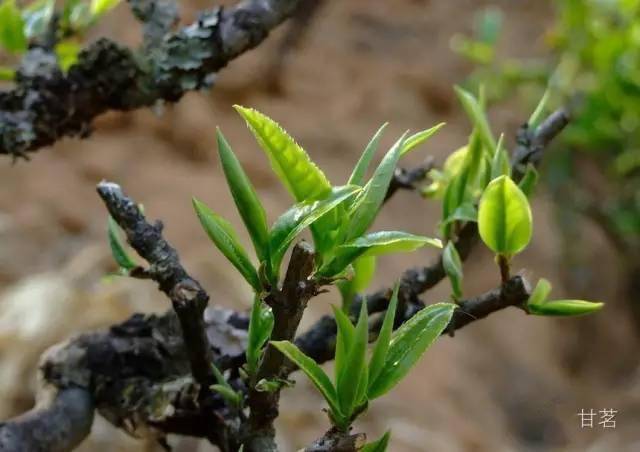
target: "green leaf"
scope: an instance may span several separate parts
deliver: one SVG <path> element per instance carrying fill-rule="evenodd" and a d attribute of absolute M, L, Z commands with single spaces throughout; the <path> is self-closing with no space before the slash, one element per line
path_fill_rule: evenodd
<path fill-rule="evenodd" d="M 541 278 L 537 283 L 529 298 L 527 302 L 527 306 L 536 305 L 545 303 L 550 292 L 552 287 L 548 280 Z"/>
<path fill-rule="evenodd" d="M 249 128 L 268 157 L 276 174 L 297 202 L 320 199 L 326 197 L 331 189 L 331 185 L 324 174 L 311 160 L 307 153 L 274 121 L 256 110 L 234 105 L 234 107 L 245 120 Z"/>
<path fill-rule="evenodd" d="M 0 46 L 4 47 L 8 52 L 16 54 L 26 52 L 28 43 L 25 33 L 25 23 L 22 17 L 21 13 L 14 0 L 4 0 L 0 6 Z"/>
<path fill-rule="evenodd" d="M 120 2 L 120 0 L 91 0 L 90 7 L 90 11 L 93 16 L 98 16 L 102 15 L 116 7 Z"/>
<path fill-rule="evenodd" d="M 276 220 L 271 230 L 270 237 L 271 263 L 273 272 L 277 274 L 282 259 L 288 248 L 291 243 L 300 232 L 328 213 L 341 203 L 358 192 L 360 188 L 356 186 L 343 186 L 334 188 L 326 199 L 312 201 L 308 201 L 296 204 Z"/>
<path fill-rule="evenodd" d="M 502 144 L 503 142 L 504 135 L 501 133 L 498 143 L 497 147 L 492 159 L 491 166 L 491 180 L 503 175 L 510 176 L 511 168 L 508 155 Z"/>
<path fill-rule="evenodd" d="M 443 252 L 442 259 L 444 269 L 450 281 L 453 293 L 456 299 L 460 298 L 462 295 L 462 286 L 463 272 L 461 259 L 453 242 L 449 241 Z"/>
<path fill-rule="evenodd" d="M 355 332 L 355 328 L 346 313 L 342 310 L 332 306 L 337 327 L 335 359 L 335 379 L 338 380 L 338 376 L 343 373 L 347 362 L 348 353 L 353 343 Z"/>
<path fill-rule="evenodd" d="M 528 244 L 532 235 L 532 217 L 530 207 L 526 196 L 508 176 L 501 176 L 491 181 L 486 188 L 480 201 L 478 216 L 479 233 L 484 243 L 495 253 L 509 257 L 514 255 L 523 250 Z"/>
<path fill-rule="evenodd" d="M 454 89 L 465 111 L 469 117 L 473 125 L 478 131 L 481 140 L 484 146 L 489 149 L 496 149 L 496 142 L 491 130 L 486 116 L 478 100 L 472 94 L 458 86 L 455 86 Z"/>
<path fill-rule="evenodd" d="M 368 234 L 338 247 L 333 260 L 321 268 L 318 273 L 324 276 L 331 276 L 336 275 L 343 271 L 351 262 L 360 257 L 368 257 L 381 255 L 396 252 L 410 252 L 426 245 L 430 245 L 438 248 L 442 247 L 441 241 L 438 239 L 419 236 L 404 232 L 398 231 L 381 231 Z"/>
<path fill-rule="evenodd" d="M 377 440 L 373 442 L 365 444 L 361 452 L 386 452 L 387 450 L 391 432 L 387 431 L 384 435 Z"/>
<path fill-rule="evenodd" d="M 367 145 L 359 160 L 354 168 L 352 173 L 347 183 L 349 185 L 356 185 L 363 186 L 366 172 L 374 155 L 377 150 L 381 136 L 388 123 L 384 123 L 376 132 Z"/>
<path fill-rule="evenodd" d="M 272 332 L 274 324 L 274 316 L 271 308 L 265 305 L 259 297 L 256 297 L 252 307 L 248 331 L 248 336 L 246 353 L 247 363 L 247 371 L 253 378 L 257 373 L 258 368 L 263 349 Z"/>
<path fill-rule="evenodd" d="M 211 390 L 220 394 L 227 403 L 232 406 L 236 407 L 240 406 L 241 402 L 241 398 L 239 394 L 231 388 L 221 384 L 214 384 L 210 386 Z"/>
<path fill-rule="evenodd" d="M 24 33 L 27 38 L 33 38 L 44 34 L 48 28 L 54 10 L 55 2 L 54 0 L 39 0 L 30 4 L 23 10 L 22 15 L 24 22 Z"/>
<path fill-rule="evenodd" d="M 580 300 L 554 300 L 539 304 L 528 305 L 529 311 L 531 314 L 543 316 L 576 316 L 589 314 L 600 310 L 605 305 L 600 302 L 592 302 Z"/>
<path fill-rule="evenodd" d="M 65 72 L 67 72 L 69 68 L 77 62 L 79 52 L 81 51 L 81 47 L 79 43 L 71 40 L 66 40 L 59 43 L 55 46 L 55 51 L 58 62 L 61 68 Z"/>
<path fill-rule="evenodd" d="M 444 220 L 442 224 L 445 225 L 451 223 L 455 221 L 472 222 L 477 222 L 477 210 L 475 206 L 472 202 L 464 202 L 459 205 L 449 217 Z"/>
<path fill-rule="evenodd" d="M 450 237 L 451 221 L 447 221 L 459 207 L 468 201 L 469 195 L 469 191 L 467 188 L 468 174 L 469 176 L 468 167 L 465 166 L 450 182 L 446 188 L 442 205 L 443 211 L 442 233 L 445 238 Z"/>
<path fill-rule="evenodd" d="M 261 262 L 267 260 L 269 256 L 269 234 L 265 211 L 259 199 L 251 182 L 244 171 L 239 161 L 220 130 L 217 129 L 216 138 L 217 136 L 218 151 L 222 167 L 230 190 L 235 203 L 250 236 L 258 257 Z"/>
<path fill-rule="evenodd" d="M 387 153 L 375 171 L 371 179 L 355 201 L 349 213 L 351 220 L 348 224 L 348 228 L 346 232 L 346 240 L 350 240 L 361 236 L 371 225 L 375 219 L 386 195 L 390 183 L 392 178 L 400 155 L 400 151 L 404 144 L 406 132 L 392 147 Z"/>
<path fill-rule="evenodd" d="M 543 95 L 527 123 L 530 128 L 536 128 L 546 108 L 550 95 L 550 89 L 548 86 Z"/>
<path fill-rule="evenodd" d="M 367 289 L 375 274 L 376 266 L 376 256 L 363 256 L 353 261 L 354 271 L 355 273 L 352 281 L 353 285 L 353 289 L 356 294 Z"/>
<path fill-rule="evenodd" d="M 270 343 L 303 371 L 323 396 L 327 402 L 333 415 L 339 420 L 345 420 L 339 407 L 336 391 L 329 378 L 319 365 L 312 359 L 306 355 L 293 344 L 287 341 L 271 341 Z"/>
<path fill-rule="evenodd" d="M 194 208 L 205 231 L 214 244 L 241 274 L 254 289 L 256 292 L 260 292 L 262 289 L 256 269 L 252 265 L 233 228 L 228 222 L 208 208 L 205 204 L 194 198 L 193 203 Z"/>
<path fill-rule="evenodd" d="M 406 139 L 400 152 L 400 157 L 404 156 L 425 142 L 446 124 L 442 122 L 428 129 L 419 132 L 411 136 Z"/>
<path fill-rule="evenodd" d="M 344 413 L 345 417 L 350 418 L 355 408 L 359 405 L 358 392 L 362 379 L 366 377 L 367 368 L 366 363 L 366 351 L 368 340 L 368 315 L 366 302 L 361 305 L 359 318 L 354 331 L 353 338 L 347 352 L 347 357 L 343 364 L 341 371 L 337 376 L 336 383 L 337 394 L 342 413 Z"/>
<path fill-rule="evenodd" d="M 13 81 L 15 78 L 16 73 L 15 69 L 8 67 L 0 66 L 0 80 L 5 81 Z"/>
<path fill-rule="evenodd" d="M 369 364 L 369 383 L 370 383 L 377 379 L 384 365 L 391 340 L 397 307 L 398 297 L 399 283 L 397 283 L 394 288 L 377 340 L 375 344 Z"/>
<path fill-rule="evenodd" d="M 522 191 L 527 197 L 531 197 L 534 191 L 538 181 L 539 175 L 537 171 L 533 165 L 529 163 L 526 168 L 525 173 L 520 181 L 518 185 Z"/>
<path fill-rule="evenodd" d="M 119 234 L 118 226 L 110 215 L 108 218 L 108 225 L 107 229 L 108 235 L 108 240 L 111 250 L 113 258 L 120 267 L 128 271 L 138 266 L 134 260 L 130 257 L 121 241 Z"/>
<path fill-rule="evenodd" d="M 424 308 L 406 322 L 393 334 L 385 362 L 379 376 L 369 385 L 368 396 L 370 401 L 383 395 L 393 388 L 411 369 L 426 350 L 444 330 L 452 317 L 455 305 L 451 303 L 439 303 Z"/>

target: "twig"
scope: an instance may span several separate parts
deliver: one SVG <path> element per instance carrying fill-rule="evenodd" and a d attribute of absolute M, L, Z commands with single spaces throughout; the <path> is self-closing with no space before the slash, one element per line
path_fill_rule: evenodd
<path fill-rule="evenodd" d="M 434 158 L 430 156 L 420 165 L 409 169 L 397 168 L 395 172 L 385 197 L 385 201 L 391 198 L 398 189 L 412 190 L 416 190 L 416 184 L 422 181 L 426 178 L 427 174 L 434 166 Z"/>
<path fill-rule="evenodd" d="M 150 263 L 147 273 L 159 286 L 160 290 L 168 296 L 179 319 L 194 378 L 206 389 L 216 381 L 212 369 L 213 358 L 205 332 L 203 314 L 209 299 L 208 295 L 196 280 L 189 276 L 181 264 L 177 253 L 162 236 L 162 222 L 150 224 L 132 199 L 125 196 L 118 185 L 110 182 L 102 182 L 98 185 L 97 190 L 112 217 L 125 232 L 129 243 L 138 254 Z"/>
<path fill-rule="evenodd" d="M 339 431 L 338 429 L 333 428 L 328 431 L 320 438 L 304 449 L 304 452 L 356 452 L 362 448 L 366 441 L 366 435 L 362 433 L 352 434 Z"/>
<path fill-rule="evenodd" d="M 177 102 L 185 92 L 210 86 L 212 82 L 211 74 L 223 68 L 235 57 L 255 47 L 266 38 L 270 31 L 291 14 L 300 0 L 247 0 L 227 9 L 216 9 L 202 13 L 196 22 L 158 40 L 154 33 L 153 40 L 159 44 L 137 53 L 107 39 L 101 39 L 90 45 L 79 54 L 77 63 L 65 74 L 55 65 L 33 76 L 19 70 L 14 90 L 0 92 L 0 153 L 25 158 L 26 153 L 51 144 L 65 136 L 88 136 L 93 118 L 110 110 L 127 111 L 155 105 L 158 101 Z M 136 4 L 141 5 L 144 1 L 138 0 Z M 155 14 L 143 17 L 159 17 Z"/>

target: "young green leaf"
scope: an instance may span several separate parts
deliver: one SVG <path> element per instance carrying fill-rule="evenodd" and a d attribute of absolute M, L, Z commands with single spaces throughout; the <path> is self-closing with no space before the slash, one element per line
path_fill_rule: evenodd
<path fill-rule="evenodd" d="M 393 293 L 386 311 L 382 326 L 375 344 L 369 364 L 369 383 L 375 381 L 381 372 L 385 362 L 391 339 L 397 307 L 398 297 L 399 283 L 397 283 L 394 288 Z"/>
<path fill-rule="evenodd" d="M 336 208 L 338 205 L 357 193 L 361 189 L 356 186 L 341 186 L 333 189 L 327 198 L 319 200 L 303 202 L 295 205 L 276 220 L 271 230 L 270 237 L 270 246 L 272 270 L 277 274 L 281 261 L 289 246 L 298 234 L 305 228 L 311 225 L 316 221 Z"/>
<path fill-rule="evenodd" d="M 324 174 L 311 160 L 307 153 L 274 121 L 256 110 L 234 105 L 234 107 L 245 120 L 249 128 L 268 157 L 275 172 L 285 186 L 297 202 L 321 199 L 329 193 L 331 185 Z"/>
<path fill-rule="evenodd" d="M 365 290 L 369 285 L 375 273 L 376 265 L 376 257 L 374 256 L 356 258 L 352 263 L 353 269 L 353 276 L 349 279 L 336 281 L 336 284 L 342 296 L 342 308 L 344 312 L 348 312 L 352 302 L 356 294 Z"/>
<path fill-rule="evenodd" d="M 387 450 L 391 432 L 387 431 L 384 435 L 377 440 L 370 443 L 365 444 L 361 452 L 386 452 Z"/>
<path fill-rule="evenodd" d="M 448 217 L 441 223 L 444 225 L 451 223 L 455 221 L 470 222 L 477 222 L 477 209 L 472 202 L 463 202 Z"/>
<path fill-rule="evenodd" d="M 108 218 L 108 239 L 113 258 L 120 267 L 125 270 L 130 270 L 138 266 L 134 260 L 130 257 L 121 241 L 119 234 L 118 226 L 110 215 Z"/>
<path fill-rule="evenodd" d="M 531 197 L 533 193 L 539 177 L 538 172 L 532 164 L 528 164 L 526 168 L 525 173 L 520 181 L 518 185 L 522 191 L 527 197 Z"/>
<path fill-rule="evenodd" d="M 580 300 L 553 300 L 540 304 L 532 304 L 528 305 L 529 312 L 534 315 L 547 316 L 576 316 L 589 314 L 600 310 L 605 305 L 600 302 L 591 302 Z"/>
<path fill-rule="evenodd" d="M 16 73 L 15 69 L 14 69 L 10 67 L 0 66 L 0 80 L 3 81 L 13 81 L 15 78 Z"/>
<path fill-rule="evenodd" d="M 120 0 L 91 0 L 90 7 L 90 11 L 93 16 L 99 16 L 104 14 L 117 6 L 120 2 Z"/>
<path fill-rule="evenodd" d="M 5 48 L 10 53 L 18 54 L 26 51 L 28 42 L 25 33 L 25 24 L 20 11 L 14 0 L 4 0 L 0 6 L 0 46 Z"/>
<path fill-rule="evenodd" d="M 530 208 L 527 198 L 509 176 L 501 176 L 492 181 L 486 188 L 480 201 L 478 216 L 479 233 L 484 243 L 495 253 L 509 257 L 514 255 L 523 250 L 529 243 L 532 233 L 532 217 Z"/>
<path fill-rule="evenodd" d="M 425 142 L 446 124 L 442 122 L 428 129 L 419 132 L 411 136 L 406 139 L 400 152 L 400 157 L 404 156 Z"/>
<path fill-rule="evenodd" d="M 209 388 L 217 392 L 232 406 L 239 407 L 242 402 L 241 396 L 234 390 L 217 367 L 213 362 L 211 365 L 215 378 L 218 383 L 211 386 Z"/>
<path fill-rule="evenodd" d="M 426 245 L 430 245 L 438 248 L 442 247 L 441 241 L 438 239 L 419 236 L 399 231 L 381 231 L 379 232 L 369 233 L 343 245 L 339 246 L 336 250 L 334 259 L 319 270 L 319 274 L 326 276 L 333 276 L 343 271 L 351 262 L 360 257 L 368 257 L 381 255 L 396 252 L 410 252 Z"/>
<path fill-rule="evenodd" d="M 252 378 L 256 375 L 259 365 L 259 363 L 263 348 L 270 336 L 274 325 L 274 317 L 271 308 L 265 305 L 259 297 L 256 297 L 252 307 L 248 331 L 247 347 L 246 351 L 247 365 L 247 371 Z"/>
<path fill-rule="evenodd" d="M 367 396 L 369 400 L 382 396 L 395 386 L 411 369 L 426 350 L 444 330 L 452 317 L 455 305 L 451 303 L 439 303 L 424 308 L 406 322 L 393 334 L 385 362 L 377 378 L 370 383 Z"/>
<path fill-rule="evenodd" d="M 343 373 L 347 362 L 348 353 L 353 343 L 355 332 L 355 328 L 347 315 L 344 311 L 332 306 L 337 327 L 335 359 L 335 379 L 338 380 L 338 376 Z"/>
<path fill-rule="evenodd" d="M 458 86 L 455 86 L 454 89 L 465 111 L 469 117 L 473 125 L 478 131 L 481 140 L 484 146 L 489 149 L 496 149 L 496 144 L 495 139 L 491 131 L 487 118 L 479 101 L 472 94 Z"/>
<path fill-rule="evenodd" d="M 257 292 L 262 290 L 260 281 L 256 270 L 251 263 L 232 226 L 225 220 L 216 214 L 203 203 L 194 198 L 193 205 L 199 219 L 206 233 L 216 246 Z"/>
<path fill-rule="evenodd" d="M 544 112 L 546 108 L 550 95 L 550 87 L 547 87 L 543 95 L 532 114 L 527 123 L 529 128 L 533 128 L 537 127 L 538 123 Z"/>
<path fill-rule="evenodd" d="M 450 237 L 451 225 L 451 221 L 448 221 L 459 207 L 465 203 L 469 202 L 468 198 L 470 192 L 467 187 L 468 177 L 469 173 L 468 166 L 465 166 L 449 183 L 446 188 L 442 205 L 443 213 L 443 221 L 441 225 L 442 229 L 442 235 L 446 238 Z"/>
<path fill-rule="evenodd" d="M 548 280 L 541 278 L 537 283 L 529 298 L 527 302 L 527 306 L 544 304 L 545 303 L 550 292 L 552 287 Z"/>
<path fill-rule="evenodd" d="M 508 155 L 502 144 L 503 144 L 504 135 L 501 133 L 491 164 L 491 180 L 503 175 L 510 176 L 511 168 Z"/>
<path fill-rule="evenodd" d="M 462 296 L 462 286 L 463 272 L 461 259 L 452 241 L 449 241 L 443 252 L 442 259 L 444 269 L 450 281 L 454 297 L 457 299 Z"/>
<path fill-rule="evenodd" d="M 404 144 L 406 132 L 392 147 L 385 156 L 375 171 L 371 179 L 355 201 L 349 213 L 350 220 L 346 234 L 346 240 L 350 240 L 361 236 L 371 225 L 375 219 L 386 195 L 390 183 L 392 178 L 400 155 L 400 151 Z"/>
<path fill-rule="evenodd" d="M 351 343 L 347 353 L 347 358 L 343 364 L 341 371 L 338 375 L 336 381 L 336 389 L 342 413 L 349 418 L 359 404 L 358 395 L 358 390 L 361 384 L 362 379 L 366 377 L 367 368 L 366 363 L 366 349 L 368 341 L 368 318 L 367 306 L 364 302 L 361 306 L 359 318 L 357 322 Z"/>
<path fill-rule="evenodd" d="M 261 262 L 267 260 L 269 255 L 269 234 L 265 211 L 256 193 L 254 188 L 228 143 L 220 130 L 218 128 L 216 135 L 218 146 L 218 151 L 222 167 L 231 193 L 238 210 L 249 233 L 258 257 Z"/>
<path fill-rule="evenodd" d="M 364 151 L 353 170 L 351 175 L 346 185 L 356 185 L 363 186 L 366 172 L 374 155 L 377 150 L 381 136 L 388 123 L 384 123 L 376 132 L 367 145 Z"/>
<path fill-rule="evenodd" d="M 334 417 L 339 420 L 344 418 L 339 407 L 336 391 L 329 378 L 319 365 L 312 359 L 306 355 L 293 344 L 287 341 L 271 341 L 270 343 L 303 371 L 324 397 L 327 402 Z"/>
<path fill-rule="evenodd" d="M 79 43 L 75 41 L 71 40 L 65 40 L 58 43 L 54 48 L 58 62 L 62 70 L 66 72 L 70 69 L 69 68 L 77 62 L 78 56 L 79 53 L 82 49 Z"/>

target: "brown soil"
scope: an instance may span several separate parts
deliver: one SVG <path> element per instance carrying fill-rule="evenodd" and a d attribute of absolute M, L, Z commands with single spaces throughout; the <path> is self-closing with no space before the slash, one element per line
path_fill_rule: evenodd
<path fill-rule="evenodd" d="M 101 277 L 112 268 L 105 233 L 105 212 L 93 188 L 103 178 L 118 182 L 143 205 L 150 217 L 164 220 L 167 238 L 178 248 L 185 264 L 212 293 L 212 303 L 239 308 L 249 305 L 249 290 L 206 238 L 192 212 L 190 198 L 194 195 L 240 226 L 214 154 L 214 126 L 221 126 L 257 186 L 272 221 L 291 201 L 268 168 L 267 162 L 231 105 L 237 103 L 255 107 L 282 123 L 336 183 L 346 178 L 368 138 L 383 121 L 391 121 L 383 142 L 387 146 L 406 129 L 418 130 L 444 120 L 448 124 L 426 147 L 403 162 L 407 167 L 430 154 L 440 160 L 465 142 L 470 127 L 454 100 L 451 85 L 463 80 L 469 69 L 448 49 L 451 35 L 470 30 L 474 12 L 487 2 L 466 0 L 328 1 L 324 6 L 300 49 L 291 56 L 282 78 L 283 94 L 268 94 L 264 75 L 285 29 L 280 30 L 265 44 L 222 71 L 212 92 L 192 93 L 157 117 L 151 110 L 101 117 L 90 140 L 66 140 L 35 155 L 32 162 L 13 165 L 5 158 L 0 166 L 0 272 L 0 418 L 30 407 L 35 380 L 37 357 L 47 347 L 73 334 L 120 321 L 135 311 L 164 311 L 169 305 L 150 283 L 120 279 L 107 282 Z M 610 306 L 595 318 L 557 321 L 528 317 L 519 312 L 501 312 L 437 343 L 396 391 L 374 404 L 358 426 L 373 437 L 392 428 L 392 451 L 434 451 L 583 450 L 628 451 L 640 449 L 640 399 L 636 344 L 620 302 L 616 302 L 615 258 L 596 231 L 587 231 L 593 238 L 587 251 L 597 271 L 582 289 L 591 297 L 609 302 Z M 300 374 L 296 388 L 286 392 L 279 426 L 284 450 L 294 451 L 321 433 L 327 424 L 319 397 Z M 534 55 L 543 52 L 541 37 L 552 11 L 546 1 L 494 1 L 505 11 L 505 55 Z M 532 279 L 546 275 L 562 295 L 562 274 L 549 194 L 541 193 L 535 204 L 535 235 L 533 244 L 514 264 L 527 267 Z M 386 207 L 375 227 L 434 234 L 440 208 L 411 193 L 400 193 Z M 100 419 L 81 451 L 155 450 L 152 445 L 130 440 Z M 471 295 L 496 286 L 498 275 L 488 253 L 479 250 L 465 269 L 465 293 Z M 428 250 L 382 258 L 374 288 L 390 284 L 408 266 L 430 260 L 435 252 Z M 94 32 L 135 43 L 138 28 L 123 5 Z M 617 429 L 580 429 L 577 412 L 583 409 L 618 409 Z M 490 112 L 496 129 L 511 136 L 527 113 L 512 107 Z M 337 299 L 335 292 L 315 300 L 303 324 L 307 325 Z M 427 296 L 429 301 L 442 300 L 449 291 L 446 281 Z M 196 450 L 193 440 L 171 439 L 181 451 Z M 189 2 L 187 17 L 205 2 Z"/>

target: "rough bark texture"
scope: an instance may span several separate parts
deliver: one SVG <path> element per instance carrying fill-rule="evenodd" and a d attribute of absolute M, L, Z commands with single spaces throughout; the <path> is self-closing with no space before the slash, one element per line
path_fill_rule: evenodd
<path fill-rule="evenodd" d="M 196 22 L 175 32 L 159 36 L 175 19 L 173 2 L 160 2 L 160 11 L 149 7 L 149 2 L 140 0 L 131 2 L 137 16 L 145 22 L 145 45 L 138 53 L 107 39 L 101 39 L 90 45 L 81 52 L 77 61 L 66 74 L 61 71 L 53 54 L 45 48 L 35 48 L 27 54 L 17 74 L 16 85 L 12 90 L 0 92 L 0 153 L 25 158 L 27 153 L 52 144 L 64 136 L 88 136 L 93 118 L 110 110 L 126 111 L 151 106 L 161 101 L 176 102 L 185 92 L 211 86 L 213 73 L 225 67 L 231 60 L 262 42 L 270 31 L 290 15 L 297 5 L 298 0 L 247 0 L 227 9 L 219 8 L 202 12 Z"/>

